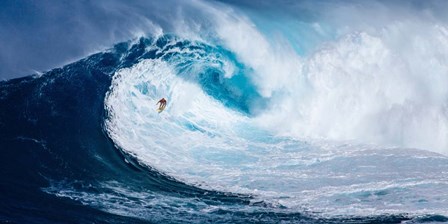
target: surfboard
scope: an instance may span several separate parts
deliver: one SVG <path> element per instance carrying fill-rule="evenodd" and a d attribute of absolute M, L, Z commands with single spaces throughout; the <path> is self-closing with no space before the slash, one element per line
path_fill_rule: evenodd
<path fill-rule="evenodd" d="M 157 110 L 158 113 L 160 113 L 166 108 L 164 107 L 159 107 Z"/>

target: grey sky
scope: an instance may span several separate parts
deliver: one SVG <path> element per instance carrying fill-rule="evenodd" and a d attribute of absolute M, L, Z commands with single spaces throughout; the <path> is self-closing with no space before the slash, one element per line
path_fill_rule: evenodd
<path fill-rule="evenodd" d="M 173 1 L 165 1 L 164 6 L 150 1 L 136 0 L 129 4 L 125 1 L 103 0 L 95 1 L 79 0 L 75 1 L 69 0 L 2 0 L 0 4 L 0 80 L 18 77 L 50 69 L 81 58 L 91 53 L 110 47 L 115 43 L 133 38 L 137 33 L 141 33 L 148 29 L 148 20 L 157 21 L 158 25 L 169 24 L 164 21 L 164 15 L 169 16 L 169 12 L 177 7 Z"/>
<path fill-rule="evenodd" d="M 151 23 L 161 26 L 165 32 L 170 30 L 173 18 L 181 11 L 188 15 L 188 10 L 194 10 L 187 7 L 192 1 L 165 0 L 161 1 L 137 0 L 128 1 L 109 0 L 1 0 L 0 4 L 0 80 L 8 79 L 32 74 L 38 71 L 45 71 L 79 59 L 93 53 L 110 47 L 117 42 L 128 40 L 151 31 Z M 301 20 L 311 18 L 316 13 L 325 14 L 325 8 L 321 4 L 333 7 L 339 4 L 347 4 L 361 5 L 368 1 L 356 1 L 322 0 L 318 2 L 307 0 L 298 1 L 284 0 L 280 2 L 261 0 L 257 1 L 221 0 L 221 2 L 242 8 L 257 10 L 286 12 Z M 393 7 L 412 8 L 423 12 L 427 11 L 432 15 L 440 19 L 445 19 L 446 9 L 448 9 L 448 1 L 439 0 L 425 1 L 416 1 L 393 0 L 389 1 L 369 1 L 387 5 Z M 377 18 L 374 12 L 371 19 Z M 193 18 L 196 13 L 190 13 Z"/>

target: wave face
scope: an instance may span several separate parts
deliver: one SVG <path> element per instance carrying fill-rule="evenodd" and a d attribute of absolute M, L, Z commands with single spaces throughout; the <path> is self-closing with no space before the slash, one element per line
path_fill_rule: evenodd
<path fill-rule="evenodd" d="M 299 4 L 283 2 L 276 6 L 266 1 L 254 6 L 251 2 L 227 3 L 194 1 L 180 6 L 182 13 L 168 28 L 153 21 L 150 33 L 43 74 L 0 82 L 0 174 L 0 221 L 18 223 L 102 222 L 111 223 L 240 223 L 257 222 L 264 223 L 411 223 L 448 221 L 448 157 L 448 89 L 448 67 L 444 63 L 448 55 L 448 26 L 434 8 L 440 3 L 431 2 L 424 13 L 407 4 L 374 2 L 361 4 L 321 2 L 317 4 L 304 1 Z M 155 104 L 163 96 L 169 101 L 165 111 L 157 113 Z M 380 15 L 374 23 L 359 22 L 372 20 L 373 15 Z M 325 16 L 317 12 L 322 9 L 328 10 Z"/>

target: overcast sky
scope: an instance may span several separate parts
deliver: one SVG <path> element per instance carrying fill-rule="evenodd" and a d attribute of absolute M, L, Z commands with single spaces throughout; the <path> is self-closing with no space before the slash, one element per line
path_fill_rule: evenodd
<path fill-rule="evenodd" d="M 192 1 L 162 0 L 164 1 L 136 0 L 128 1 L 118 0 L 1 0 L 0 5 L 0 80 L 10 79 L 48 70 L 75 61 L 88 55 L 111 47 L 113 44 L 152 32 L 153 24 L 162 27 L 165 32 L 172 26 L 172 18 L 182 10 L 188 10 L 188 6 Z M 324 10 L 319 10 L 320 5 L 316 1 L 306 0 L 297 1 L 285 0 L 280 4 L 276 1 L 258 0 L 219 0 L 225 3 L 243 8 L 250 8 L 256 10 L 271 10 L 284 11 L 304 20 L 304 12 L 310 12 L 306 17 L 312 15 L 313 10 L 307 11 L 307 8 L 314 7 L 314 12 L 324 13 Z M 428 10 L 433 14 L 445 17 L 448 1 L 440 0 L 399 0 L 383 1 L 379 0 L 384 4 L 413 6 L 421 11 Z M 329 2 L 334 5 L 340 3 L 359 4 L 373 1 L 359 1 L 321 0 L 318 2 Z"/>
<path fill-rule="evenodd" d="M 158 1 L 135 0 L 129 5 L 128 1 L 106 0 L 97 0 L 93 1 L 81 0 L 1 0 L 0 4 L 0 80 L 8 79 L 32 74 L 38 71 L 44 71 L 74 61 L 92 53 L 111 47 L 115 43 L 127 40 L 150 31 L 151 21 L 156 21 L 160 25 L 168 24 L 165 20 L 169 17 L 170 9 L 175 9 L 173 1 L 164 1 L 164 6 L 153 3 Z"/>

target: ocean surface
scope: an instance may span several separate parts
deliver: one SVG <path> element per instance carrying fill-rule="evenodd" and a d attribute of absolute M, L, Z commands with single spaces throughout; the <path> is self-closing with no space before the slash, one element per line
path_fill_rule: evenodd
<path fill-rule="evenodd" d="M 23 77 L 0 81 L 0 223 L 431 223 L 448 222 L 448 20 L 438 14 L 436 0 L 427 5 L 400 1 L 375 1 L 360 3 L 349 1 L 296 2 L 282 1 L 277 5 L 271 2 L 193 1 L 179 5 L 179 16 L 167 25 L 151 20 L 151 30 L 138 37 L 133 37 L 56 68 Z M 158 114 L 156 103 L 162 96 L 168 100 L 166 109 Z"/>

